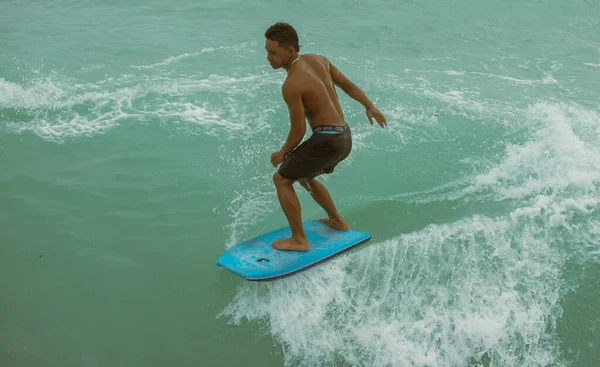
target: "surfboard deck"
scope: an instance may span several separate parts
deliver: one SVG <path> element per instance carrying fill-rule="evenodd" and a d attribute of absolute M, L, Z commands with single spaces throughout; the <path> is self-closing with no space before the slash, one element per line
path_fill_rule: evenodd
<path fill-rule="evenodd" d="M 304 222 L 304 229 L 311 248 L 306 252 L 286 251 L 280 251 L 271 247 L 273 241 L 291 237 L 291 230 L 289 226 L 275 230 L 236 245 L 224 252 L 217 261 L 217 265 L 249 281 L 268 281 L 278 279 L 292 275 L 330 259 L 338 255 L 370 240 L 372 236 L 368 233 L 351 230 L 345 231 L 337 231 L 322 224 L 317 220 Z"/>

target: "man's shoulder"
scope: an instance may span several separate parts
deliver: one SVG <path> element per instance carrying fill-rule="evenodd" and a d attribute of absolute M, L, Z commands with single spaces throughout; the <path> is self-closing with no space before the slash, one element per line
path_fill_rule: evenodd
<path fill-rule="evenodd" d="M 316 60 L 322 62 L 328 62 L 328 61 L 327 57 L 324 56 L 319 54 L 311 53 L 305 53 L 307 54 L 303 54 L 303 56 L 308 58 L 312 60 Z"/>
<path fill-rule="evenodd" d="M 282 86 L 282 90 L 289 89 L 294 89 L 301 88 L 309 82 L 314 79 L 314 74 L 304 70 L 299 72 L 288 75 Z M 315 68 L 314 62 L 318 62 L 324 66 L 327 71 L 328 69 L 327 63 L 329 62 L 326 57 L 318 54 L 302 54 L 302 57 L 311 64 L 311 68 Z"/>
<path fill-rule="evenodd" d="M 303 82 L 304 78 L 300 75 L 295 75 L 287 77 L 282 86 L 282 92 L 285 93 L 288 91 L 299 88 Z"/>

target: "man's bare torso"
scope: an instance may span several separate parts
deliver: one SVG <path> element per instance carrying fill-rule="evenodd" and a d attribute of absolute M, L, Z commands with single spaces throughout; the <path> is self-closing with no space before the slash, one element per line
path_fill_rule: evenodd
<path fill-rule="evenodd" d="M 322 125 L 334 125 L 341 126 L 345 125 L 344 117 L 332 79 L 328 60 L 322 56 L 314 54 L 302 54 L 300 58 L 290 70 L 283 86 L 291 87 L 302 92 L 302 99 L 305 109 L 306 117 L 312 129 Z"/>

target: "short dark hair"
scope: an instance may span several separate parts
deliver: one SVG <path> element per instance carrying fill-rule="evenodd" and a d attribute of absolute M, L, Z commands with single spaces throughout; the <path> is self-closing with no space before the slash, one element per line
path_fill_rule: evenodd
<path fill-rule="evenodd" d="M 294 28 L 290 25 L 282 22 L 278 22 L 273 25 L 269 27 L 265 33 L 265 37 L 270 40 L 277 41 L 281 45 L 291 46 L 298 52 L 300 51 L 300 47 L 297 33 Z"/>

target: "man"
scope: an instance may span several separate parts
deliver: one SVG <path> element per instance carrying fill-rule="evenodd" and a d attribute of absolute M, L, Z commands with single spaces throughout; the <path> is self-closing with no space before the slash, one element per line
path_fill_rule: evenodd
<path fill-rule="evenodd" d="M 271 245 L 278 250 L 307 251 L 309 246 L 302 224 L 300 204 L 292 184 L 297 181 L 309 192 L 317 203 L 327 212 L 328 218 L 319 220 L 324 224 L 337 230 L 345 231 L 349 228 L 338 212 L 327 189 L 315 179 L 318 175 L 332 173 L 337 164 L 349 155 L 352 145 L 350 128 L 345 121 L 335 88 L 337 86 L 366 108 L 366 114 L 372 126 L 374 118 L 382 128 L 388 125 L 386 119 L 359 87 L 346 78 L 326 57 L 314 54 L 299 55 L 298 35 L 291 25 L 284 23 L 276 23 L 265 32 L 267 56 L 270 65 L 275 69 L 284 68 L 288 74 L 282 88 L 283 98 L 288 106 L 291 123 L 291 127 L 286 141 L 280 150 L 272 154 L 271 162 L 274 167 L 281 165 L 273 177 L 279 200 L 291 228 L 292 238 L 276 241 Z M 300 145 L 306 131 L 306 118 L 313 132 L 310 138 Z"/>

